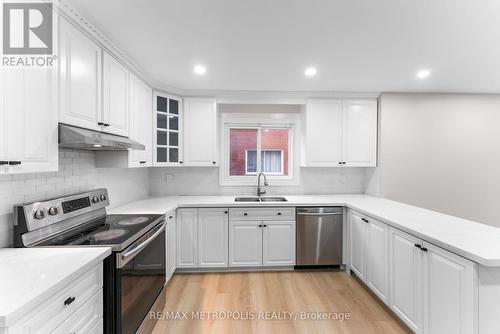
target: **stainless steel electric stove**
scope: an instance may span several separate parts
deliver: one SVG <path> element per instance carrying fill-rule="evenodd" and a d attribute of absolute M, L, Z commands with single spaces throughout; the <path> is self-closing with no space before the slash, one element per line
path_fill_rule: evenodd
<path fill-rule="evenodd" d="M 165 283 L 166 269 L 165 238 L 165 215 L 107 215 L 106 208 L 109 204 L 107 189 L 99 189 L 88 192 L 39 202 L 16 205 L 14 209 L 14 246 L 19 247 L 79 247 L 108 246 L 112 248 L 113 254 L 104 262 L 104 333 L 135 333 L 143 321 L 160 294 Z"/>

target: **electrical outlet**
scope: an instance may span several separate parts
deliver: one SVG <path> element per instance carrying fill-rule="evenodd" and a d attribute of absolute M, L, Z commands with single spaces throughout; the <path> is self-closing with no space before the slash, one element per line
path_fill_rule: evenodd
<path fill-rule="evenodd" d="M 166 175 L 165 179 L 166 183 L 171 183 L 173 178 L 172 174 L 166 174 Z"/>

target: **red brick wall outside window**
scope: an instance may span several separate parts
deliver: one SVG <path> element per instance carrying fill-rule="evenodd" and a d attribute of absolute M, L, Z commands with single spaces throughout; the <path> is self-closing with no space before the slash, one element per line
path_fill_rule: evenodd
<path fill-rule="evenodd" d="M 257 150 L 257 143 L 258 129 L 231 128 L 229 136 L 230 149 L 229 158 L 229 166 L 230 176 L 242 176 L 246 175 L 246 163 L 247 150 Z M 261 149 L 264 151 L 268 150 L 277 151 L 283 151 L 283 175 L 288 175 L 288 166 L 289 154 L 288 150 L 289 136 L 289 129 L 263 129 L 261 132 Z"/>

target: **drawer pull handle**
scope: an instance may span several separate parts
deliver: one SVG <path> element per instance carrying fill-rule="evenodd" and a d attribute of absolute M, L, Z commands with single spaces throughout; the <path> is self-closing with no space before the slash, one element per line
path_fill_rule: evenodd
<path fill-rule="evenodd" d="M 8 161 L 0 161 L 0 165 L 8 165 Z"/>
<path fill-rule="evenodd" d="M 9 161 L 9 163 L 7 164 L 12 165 L 20 165 L 23 163 L 20 161 Z"/>
<path fill-rule="evenodd" d="M 245 213 L 242 215 L 246 216 L 249 214 Z"/>
<path fill-rule="evenodd" d="M 224 214 L 228 214 L 228 211 L 224 211 Z"/>
<path fill-rule="evenodd" d="M 263 225 L 263 227 L 267 227 L 267 225 Z"/>
<path fill-rule="evenodd" d="M 428 252 L 428 249 L 424 247 L 422 247 L 421 250 L 425 252 Z"/>
<path fill-rule="evenodd" d="M 69 305 L 74 302 L 76 298 L 74 297 L 70 297 L 68 298 L 64 301 L 64 305 Z"/>
<path fill-rule="evenodd" d="M 173 216 L 169 216 L 169 219 L 173 219 Z"/>
<path fill-rule="evenodd" d="M 415 244 L 414 246 L 420 249 L 423 247 L 419 244 Z"/>
<path fill-rule="evenodd" d="M 363 220 L 361 221 L 368 222 L 368 220 L 364 218 L 360 218 Z"/>
<path fill-rule="evenodd" d="M 279 216 L 283 214 L 280 212 L 278 212 L 277 215 L 279 215 Z"/>
<path fill-rule="evenodd" d="M 262 227 L 264 225 L 258 225 L 258 227 Z"/>

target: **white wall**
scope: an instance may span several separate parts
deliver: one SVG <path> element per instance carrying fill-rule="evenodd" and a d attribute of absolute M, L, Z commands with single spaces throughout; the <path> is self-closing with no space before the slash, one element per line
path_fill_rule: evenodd
<path fill-rule="evenodd" d="M 13 205 L 22 203 L 30 202 L 82 192 L 97 188 L 107 188 L 109 192 L 110 208 L 115 207 L 139 199 L 147 197 L 149 193 L 149 173 L 147 169 L 95 169 L 95 154 L 91 152 L 68 150 L 61 150 L 59 160 L 59 172 L 53 173 L 41 173 L 0 176 L 0 247 L 5 247 L 12 244 L 12 234 L 13 230 L 12 219 Z"/>
<path fill-rule="evenodd" d="M 152 196 L 185 195 L 255 195 L 257 182 L 257 178 L 255 178 L 255 185 L 247 187 L 224 187 L 219 185 L 219 173 L 218 168 L 212 167 L 190 167 L 186 168 L 155 168 L 151 170 L 150 177 L 150 190 Z M 285 186 L 277 187 L 270 181 L 270 185 L 267 189 L 267 194 L 324 194 L 347 193 L 364 193 L 365 176 L 362 168 L 301 168 L 300 186 Z M 168 184 L 166 181 L 166 175 L 171 175 L 172 179 Z"/>
<path fill-rule="evenodd" d="M 499 202 L 500 184 L 500 95 L 450 94 L 391 94 L 380 95 L 379 168 L 366 170 L 366 193 L 375 195 L 496 226 L 500 226 L 500 219 L 496 210 Z"/>

